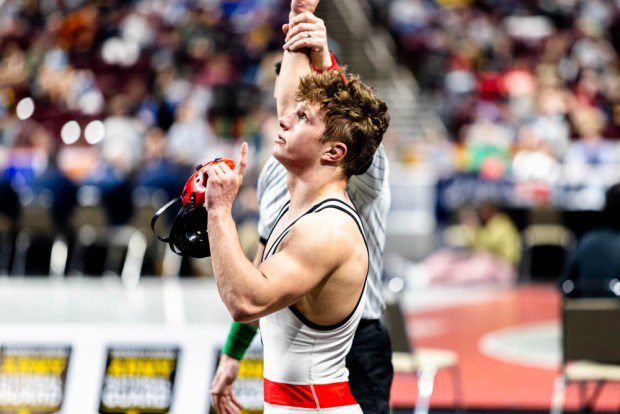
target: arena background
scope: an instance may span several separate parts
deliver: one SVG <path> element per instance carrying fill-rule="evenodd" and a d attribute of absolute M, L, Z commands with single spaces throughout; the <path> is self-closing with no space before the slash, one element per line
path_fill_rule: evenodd
<path fill-rule="evenodd" d="M 0 0 L 0 413 L 209 412 L 209 386 L 230 319 L 215 290 L 210 261 L 181 259 L 156 240 L 149 227 L 153 212 L 178 194 L 195 165 L 223 155 L 236 159 L 241 141 L 250 144 L 250 168 L 233 212 L 246 253 L 252 257 L 257 240 L 256 180 L 277 132 L 273 87 L 289 3 L 281 0 L 98 0 Z M 391 123 L 384 140 L 390 164 L 391 210 L 387 227 L 385 282 L 390 308 L 392 335 L 401 352 L 429 348 L 450 351 L 442 362 L 453 368 L 439 370 L 431 388 L 427 376 L 397 372 L 391 395 L 395 412 L 425 409 L 418 392 L 429 392 L 432 412 L 548 412 L 561 362 L 561 295 L 557 282 L 579 237 L 600 224 L 606 188 L 620 180 L 620 2 L 611 0 L 321 0 L 317 14 L 325 20 L 332 49 L 341 62 L 374 86 L 390 107 Z M 469 260 L 471 236 L 481 225 L 475 215 L 484 206 L 497 206 L 515 226 L 518 250 L 505 267 L 495 261 L 445 268 L 448 253 Z M 242 370 L 237 393 L 251 412 L 260 412 L 261 374 L 260 343 L 256 343 Z M 595 412 L 619 412 L 620 388 L 607 383 L 593 407 Z M 568 411 L 579 409 L 579 387 L 570 386 L 565 397 Z M 618 320 L 608 330 L 620 338 Z M 455 399 L 455 385 L 461 383 L 462 397 Z M 609 284 L 619 294 L 618 279 Z M 508 229 L 497 237 L 510 239 Z"/>

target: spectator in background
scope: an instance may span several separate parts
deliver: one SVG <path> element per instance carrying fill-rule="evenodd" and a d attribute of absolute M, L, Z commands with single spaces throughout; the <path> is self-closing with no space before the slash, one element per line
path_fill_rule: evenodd
<path fill-rule="evenodd" d="M 137 167 L 142 155 L 144 128 L 140 121 L 135 117 L 130 115 L 131 107 L 132 103 L 126 95 L 118 95 L 111 98 L 109 109 L 109 115 L 103 122 L 105 131 L 105 135 L 102 144 L 102 154 L 104 161 L 110 165 L 122 175 L 128 174 Z"/>
<path fill-rule="evenodd" d="M 595 182 L 604 183 L 607 174 L 612 173 L 616 169 L 617 157 L 615 145 L 602 137 L 602 132 L 605 126 L 605 118 L 603 112 L 594 107 L 581 107 L 572 114 L 573 122 L 580 138 L 571 144 L 565 156 L 565 173 L 569 178 L 569 182 L 586 183 L 594 184 Z"/>
<path fill-rule="evenodd" d="M 86 180 L 84 184 L 93 186 L 99 189 L 101 198 L 106 210 L 110 224 L 117 226 L 127 224 L 133 214 L 132 193 L 133 186 L 131 181 L 142 155 L 143 142 L 143 128 L 138 119 L 130 115 L 130 103 L 125 95 L 118 95 L 111 99 L 109 110 L 110 114 L 104 121 L 105 135 L 101 144 L 101 155 L 100 164 L 94 174 Z"/>
<path fill-rule="evenodd" d="M 8 272 L 10 267 L 13 248 L 13 242 L 16 236 L 18 226 L 17 225 L 20 213 L 20 205 L 18 196 L 5 176 L 4 171 L 0 170 L 0 254 L 0 273 Z M 0 158 L 0 166 L 2 161 Z"/>
<path fill-rule="evenodd" d="M 216 137 L 201 112 L 191 100 L 187 100 L 179 105 L 176 111 L 176 120 L 173 124 L 168 132 L 168 138 L 166 146 L 166 155 L 176 163 L 188 166 L 194 166 L 205 161 L 205 159 L 212 159 L 219 155 L 216 150 L 213 154 L 213 147 L 216 142 Z"/>
<path fill-rule="evenodd" d="M 34 151 L 41 161 L 35 171 L 33 186 L 35 197 L 44 205 L 49 204 L 52 218 L 57 231 L 66 235 L 72 233 L 68 227 L 68 222 L 74 209 L 77 204 L 77 186 L 60 170 L 57 160 L 58 156 L 57 143 L 46 129 L 39 125 L 32 133 L 30 138 L 32 147 Z"/>
<path fill-rule="evenodd" d="M 602 212 L 604 225 L 597 229 L 589 232 L 582 236 L 575 251 L 569 259 L 565 272 L 559 281 L 560 287 L 564 293 L 570 296 L 591 297 L 620 296 L 620 290 L 617 286 L 615 293 L 612 289 L 620 283 L 620 233 L 620 182 L 609 188 L 606 194 L 606 203 Z"/>
<path fill-rule="evenodd" d="M 512 175 L 517 182 L 534 182 L 543 183 L 549 185 L 555 184 L 559 180 L 561 172 L 561 165 L 557 154 L 560 149 L 556 146 L 551 145 L 551 142 L 539 135 L 541 130 L 534 125 L 525 125 L 519 131 L 518 138 L 515 149 L 515 155 L 512 161 Z"/>
<path fill-rule="evenodd" d="M 443 249 L 433 254 L 424 261 L 415 277 L 414 284 L 458 284 L 481 283 L 507 283 L 514 282 L 516 278 L 516 268 L 520 258 L 520 238 L 518 230 L 507 215 L 499 211 L 498 207 L 490 202 L 485 202 L 473 209 L 464 209 L 461 213 L 461 224 L 456 231 L 448 234 L 458 247 L 450 249 Z"/>
<path fill-rule="evenodd" d="M 13 226 L 19 215 L 20 211 L 20 207 L 19 200 L 17 194 L 11 186 L 9 181 L 4 177 L 4 173 L 0 177 L 0 200 L 3 200 L 0 204 L 0 213 L 8 218 Z"/>
<path fill-rule="evenodd" d="M 499 111 L 496 106 L 489 103 L 487 105 L 480 103 L 477 109 L 478 114 L 475 123 L 469 126 L 463 127 L 465 146 L 468 156 L 468 170 L 478 172 L 485 178 L 494 179 L 500 178 L 504 175 L 509 157 L 509 150 L 512 144 L 514 133 L 508 126 L 499 116 Z"/>
<path fill-rule="evenodd" d="M 166 156 L 166 135 L 160 128 L 152 127 L 147 132 L 145 139 L 145 156 L 144 160 L 145 164 L 137 180 L 137 185 L 143 187 L 150 189 L 158 189 L 163 190 L 166 194 L 167 199 L 172 199 L 178 197 L 186 181 L 192 172 L 192 169 L 185 165 L 174 162 L 170 157 Z"/>
<path fill-rule="evenodd" d="M 520 239 L 518 230 L 508 216 L 499 210 L 498 206 L 490 202 L 485 202 L 476 208 L 476 213 L 481 225 L 475 234 L 472 244 L 473 249 L 479 251 L 485 251 L 491 253 L 495 258 L 501 262 L 498 266 L 502 267 L 502 264 L 508 264 L 514 268 L 518 264 L 520 257 Z"/>
<path fill-rule="evenodd" d="M 16 43 L 10 43 L 2 48 L 2 52 L 0 60 L 0 85 L 24 85 L 28 79 L 29 72 L 26 63 L 26 59 L 23 51 Z"/>
<path fill-rule="evenodd" d="M 13 116 L 6 116 L 3 130 L 4 134 L 0 134 L 0 142 L 8 149 L 7 154 L 13 149 L 20 152 L 28 162 L 23 161 L 18 169 L 22 171 L 9 179 L 21 195 L 26 195 L 21 201 L 26 204 L 34 201 L 48 208 L 57 231 L 67 233 L 68 220 L 76 204 L 77 187 L 60 169 L 57 164 L 58 152 L 58 144 L 53 138 L 51 133 L 44 125 L 32 120 L 19 120 Z M 11 211 L 15 211 L 15 203 L 18 199 L 13 197 L 13 188 L 5 187 L 5 193 L 0 195 L 0 210 L 7 208 Z"/>
<path fill-rule="evenodd" d="M 526 125 L 532 128 L 532 132 L 538 136 L 542 141 L 542 143 L 555 159 L 561 159 L 565 153 L 569 145 L 570 126 L 567 120 L 567 101 L 566 91 L 561 88 L 547 87 L 542 87 L 537 94 L 537 107 L 538 111 L 533 114 Z"/>

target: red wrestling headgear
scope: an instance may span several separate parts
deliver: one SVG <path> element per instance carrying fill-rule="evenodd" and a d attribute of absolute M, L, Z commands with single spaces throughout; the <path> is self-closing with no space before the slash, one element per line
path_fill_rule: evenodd
<path fill-rule="evenodd" d="M 201 258 L 210 257 L 210 249 L 207 231 L 208 214 L 204 206 L 205 200 L 206 184 L 208 177 L 205 171 L 208 166 L 222 162 L 227 164 L 231 169 L 235 169 L 235 162 L 229 159 L 218 158 L 205 164 L 197 166 L 196 171 L 188 180 L 185 185 L 180 197 L 175 198 L 158 210 L 151 221 L 152 230 L 158 239 L 169 244 L 172 251 L 180 255 Z M 164 212 L 179 200 L 184 204 L 173 221 L 168 237 L 159 235 L 155 230 L 156 221 Z"/>

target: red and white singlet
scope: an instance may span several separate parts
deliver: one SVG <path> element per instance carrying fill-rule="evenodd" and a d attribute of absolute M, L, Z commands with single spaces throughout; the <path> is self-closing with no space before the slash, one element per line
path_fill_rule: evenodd
<path fill-rule="evenodd" d="M 310 321 L 293 305 L 275 312 L 260 319 L 260 331 L 264 349 L 264 386 L 265 414 L 330 412 L 336 414 L 361 414 L 362 410 L 350 392 L 348 381 L 348 371 L 345 365 L 345 359 L 352 345 L 353 336 L 364 311 L 366 283 L 356 306 L 349 316 L 339 323 L 329 326 L 318 325 Z M 327 199 L 315 206 L 288 226 L 275 240 L 263 256 L 263 260 L 275 252 L 282 240 L 298 220 L 305 215 L 331 208 L 340 210 L 348 214 L 356 223 L 364 237 L 360 219 L 355 210 L 339 199 Z M 289 209 L 288 202 L 279 214 L 276 224 Z"/>

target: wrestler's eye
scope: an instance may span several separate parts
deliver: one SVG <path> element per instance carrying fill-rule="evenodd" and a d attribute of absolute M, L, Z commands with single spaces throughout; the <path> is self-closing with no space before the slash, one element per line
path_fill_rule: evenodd
<path fill-rule="evenodd" d="M 297 115 L 300 121 L 301 120 L 305 122 L 308 122 L 308 118 L 306 114 L 302 111 L 299 111 L 297 114 Z"/>

